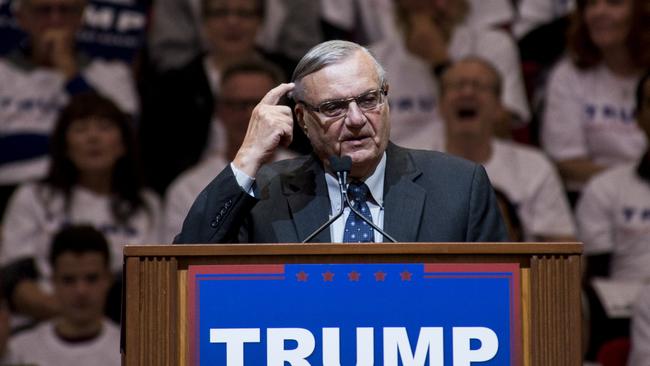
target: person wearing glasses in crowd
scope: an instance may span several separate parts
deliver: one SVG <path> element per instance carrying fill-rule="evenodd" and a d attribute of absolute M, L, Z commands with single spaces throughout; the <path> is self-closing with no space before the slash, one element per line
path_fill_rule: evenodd
<path fill-rule="evenodd" d="M 128 114 L 135 114 L 138 109 L 135 87 L 128 65 L 120 61 L 91 59 L 76 48 L 76 35 L 81 26 L 86 0 L 15 0 L 14 12 L 19 25 L 27 35 L 25 41 L 6 57 L 0 59 L 0 147 L 0 213 L 14 189 L 18 184 L 43 178 L 47 170 L 48 158 L 48 140 L 60 110 L 66 105 L 69 97 L 78 93 L 93 90 L 109 98 Z"/>
<path fill-rule="evenodd" d="M 350 156 L 350 193 L 357 210 L 398 241 L 411 242 L 430 241 L 504 241 L 507 237 L 494 194 L 484 169 L 479 165 L 437 152 L 404 149 L 389 142 L 390 126 L 388 96 L 390 88 L 384 70 L 367 49 L 355 43 L 344 41 L 330 41 L 315 46 L 301 60 L 294 71 L 291 83 L 281 84 L 267 93 L 253 111 L 245 138 L 234 159 L 200 194 L 190 210 L 180 233 L 175 239 L 175 243 L 242 242 L 300 242 L 341 209 L 341 200 L 330 157 Z M 352 236 L 345 230 L 356 230 L 362 223 L 357 215 L 344 206 L 344 213 L 330 228 L 317 235 L 313 242 L 373 242 L 388 239 L 375 230 L 363 229 L 365 236 Z M 290 94 L 296 103 L 294 110 L 296 121 L 313 146 L 313 155 L 267 164 L 279 146 L 287 146 L 292 140 L 293 120 L 291 108 L 277 104 L 285 94 Z"/>
<path fill-rule="evenodd" d="M 504 107 L 500 99 L 502 88 L 502 76 L 491 63 L 482 58 L 471 56 L 454 62 L 442 75 L 440 86 L 440 109 L 444 124 L 444 132 L 436 136 L 430 136 L 432 150 L 443 151 L 479 163 L 483 165 L 495 189 L 500 190 L 514 206 L 522 224 L 525 241 L 575 241 L 576 231 L 571 211 L 559 176 L 550 160 L 538 149 L 495 137 L 493 129 Z"/>

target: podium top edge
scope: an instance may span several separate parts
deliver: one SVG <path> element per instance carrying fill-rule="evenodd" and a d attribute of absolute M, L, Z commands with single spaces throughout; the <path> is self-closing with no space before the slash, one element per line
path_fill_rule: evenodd
<path fill-rule="evenodd" d="M 203 244 L 125 245 L 124 250 L 124 257 L 155 256 L 166 256 L 183 257 L 206 256 L 261 255 L 275 256 L 286 255 L 344 255 L 367 254 L 389 254 L 393 255 L 406 254 L 429 254 L 452 255 L 456 254 L 509 255 L 580 255 L 583 251 L 583 244 L 578 242 L 512 243 L 381 243 L 361 244 L 339 243 L 274 243 L 252 244 Z"/>

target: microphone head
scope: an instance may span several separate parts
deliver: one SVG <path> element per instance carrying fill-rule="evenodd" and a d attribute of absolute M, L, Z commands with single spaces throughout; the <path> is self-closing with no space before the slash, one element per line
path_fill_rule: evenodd
<path fill-rule="evenodd" d="M 348 156 L 344 156 L 340 157 L 336 156 L 330 156 L 329 159 L 330 164 L 331 168 L 334 172 L 350 172 L 352 164 L 352 159 Z"/>

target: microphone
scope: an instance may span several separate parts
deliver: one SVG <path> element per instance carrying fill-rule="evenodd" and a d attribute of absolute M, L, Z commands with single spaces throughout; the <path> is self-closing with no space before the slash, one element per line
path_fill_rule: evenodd
<path fill-rule="evenodd" d="M 329 159 L 332 170 L 336 173 L 339 186 L 339 190 L 341 197 L 341 203 L 339 211 L 325 223 L 305 239 L 303 243 L 308 242 L 339 218 L 343 214 L 345 201 L 351 210 L 351 214 L 355 214 L 383 236 L 392 242 L 396 242 L 398 241 L 380 228 L 356 209 L 354 207 L 350 201 L 347 192 L 347 176 L 351 169 L 352 162 L 350 156 L 337 157 L 339 156 L 331 156 Z"/>
<path fill-rule="evenodd" d="M 318 228 L 302 241 L 302 243 L 306 243 L 310 241 L 324 230 L 333 224 L 344 212 L 344 207 L 347 176 L 351 169 L 352 162 L 350 156 L 337 157 L 339 156 L 330 156 L 329 159 L 331 169 L 336 173 L 339 186 L 340 198 L 341 201 L 339 211 L 330 219 Z"/>

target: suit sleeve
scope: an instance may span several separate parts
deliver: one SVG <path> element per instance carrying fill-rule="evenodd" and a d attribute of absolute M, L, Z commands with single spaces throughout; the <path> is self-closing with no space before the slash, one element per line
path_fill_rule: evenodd
<path fill-rule="evenodd" d="M 466 241 L 471 242 L 499 242 L 508 241 L 507 233 L 496 200 L 491 184 L 483 167 L 477 164 L 474 171 L 469 203 L 469 217 Z"/>
<path fill-rule="evenodd" d="M 229 164 L 198 196 L 185 219 L 180 233 L 173 241 L 177 244 L 202 243 L 229 243 L 247 241 L 246 231 L 244 227 L 245 220 L 251 210 L 259 200 L 247 194 L 238 183 Z"/>

